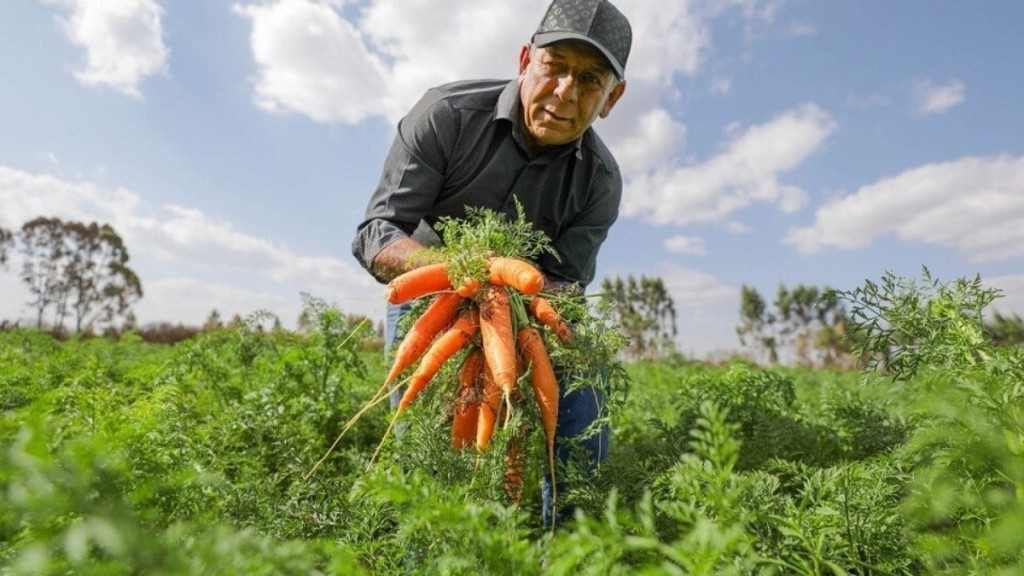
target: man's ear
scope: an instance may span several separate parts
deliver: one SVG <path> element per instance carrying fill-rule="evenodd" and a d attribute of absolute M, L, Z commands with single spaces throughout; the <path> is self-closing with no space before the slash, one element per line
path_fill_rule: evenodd
<path fill-rule="evenodd" d="M 531 46 L 528 44 L 524 44 L 521 49 L 519 57 L 519 75 L 522 75 L 531 61 Z"/>
<path fill-rule="evenodd" d="M 602 118 L 606 118 L 610 113 L 616 102 L 620 99 L 624 92 L 626 87 L 626 81 L 622 80 L 616 85 L 610 93 L 602 109 L 598 115 Z"/>

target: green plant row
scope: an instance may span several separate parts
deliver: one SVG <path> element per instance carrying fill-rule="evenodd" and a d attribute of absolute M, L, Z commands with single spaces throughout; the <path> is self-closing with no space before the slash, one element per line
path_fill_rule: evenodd
<path fill-rule="evenodd" d="M 308 332 L 266 331 L 259 313 L 234 329 L 208 333 L 174 346 L 152 345 L 135 338 L 57 341 L 32 331 L 0 332 L 0 575 L 39 574 L 1018 574 L 1024 564 L 1024 361 L 1019 349 L 993 348 L 977 337 L 973 304 L 983 287 L 892 281 L 845 294 L 873 331 L 872 353 L 900 359 L 900 370 L 859 373 L 760 368 L 740 361 L 719 367 L 668 361 L 626 364 L 627 385 L 611 413 L 613 453 L 595 477 L 560 496 L 578 507 L 575 519 L 553 532 L 540 526 L 538 485 L 543 471 L 540 445 L 526 472 L 530 488 L 521 506 L 509 504 L 501 488 L 503 461 L 450 450 L 442 387 L 428 388 L 422 403 L 409 410 L 406 432 L 367 467 L 391 417 L 386 406 L 370 409 L 310 474 L 384 377 L 383 357 L 362 347 L 371 332 L 320 300 L 307 297 Z"/>

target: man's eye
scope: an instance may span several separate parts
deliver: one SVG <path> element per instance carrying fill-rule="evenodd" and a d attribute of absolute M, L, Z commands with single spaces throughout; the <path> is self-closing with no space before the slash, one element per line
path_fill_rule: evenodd
<path fill-rule="evenodd" d="M 600 88 L 603 84 L 601 78 L 596 75 L 592 74 L 585 74 L 580 78 L 583 84 L 591 88 Z"/>
<path fill-rule="evenodd" d="M 564 67 L 561 66 L 556 63 L 552 62 L 546 62 L 542 64 L 542 69 L 545 74 L 550 75 L 554 75 L 562 73 Z"/>

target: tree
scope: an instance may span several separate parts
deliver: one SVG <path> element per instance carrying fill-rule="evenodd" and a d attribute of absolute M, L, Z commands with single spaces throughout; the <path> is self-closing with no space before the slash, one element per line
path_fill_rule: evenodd
<path fill-rule="evenodd" d="M 126 313 L 122 329 L 125 332 L 134 332 L 138 331 L 138 321 L 134 311 L 131 310 Z"/>
<path fill-rule="evenodd" d="M 1005 316 L 996 311 L 991 320 L 984 323 L 984 330 L 986 335 L 994 344 L 1002 346 L 1017 346 L 1024 345 L 1024 320 L 1018 314 L 1006 315 Z"/>
<path fill-rule="evenodd" d="M 818 325 L 817 333 L 814 338 L 814 347 L 822 353 L 821 361 L 824 366 L 841 366 L 853 369 L 857 363 L 854 351 L 857 347 L 861 333 L 853 329 L 851 320 L 842 302 L 835 291 L 825 287 L 818 299 L 816 309 Z"/>
<path fill-rule="evenodd" d="M 762 351 L 767 354 L 768 360 L 772 365 L 778 363 L 778 343 L 774 330 L 776 318 L 768 309 L 767 303 L 755 288 L 744 284 L 741 288 L 741 300 L 740 313 L 741 323 L 737 328 L 737 332 L 741 345 L 751 347 L 758 351 Z"/>
<path fill-rule="evenodd" d="M 224 324 L 221 315 L 217 309 L 212 309 L 205 322 L 202 328 L 203 332 L 209 332 L 219 330 L 224 328 Z"/>
<path fill-rule="evenodd" d="M 798 285 L 791 289 L 780 284 L 774 303 L 774 313 L 755 288 L 744 285 L 741 290 L 740 323 L 736 330 L 742 345 L 749 345 L 765 355 L 771 364 L 779 363 L 782 353 L 788 350 L 797 363 L 808 366 L 821 365 L 830 366 L 842 364 L 846 365 L 852 362 L 848 317 L 835 292 L 828 288 L 820 289 L 814 286 Z"/>
<path fill-rule="evenodd" d="M 673 301 L 660 278 L 641 276 L 639 280 L 630 275 L 626 280 L 619 278 L 602 280 L 602 289 L 604 294 L 614 305 L 612 317 L 629 340 L 625 353 L 627 357 L 636 358 L 657 359 L 668 353 L 675 351 L 674 339 L 677 334 L 676 313 Z"/>
<path fill-rule="evenodd" d="M 69 274 L 71 306 L 75 314 L 76 332 L 95 322 L 108 322 L 127 311 L 136 300 L 142 296 L 141 282 L 136 274 L 127 264 L 130 256 L 122 240 L 110 225 L 93 223 L 87 225 L 73 222 L 66 224 L 74 247 Z"/>
<path fill-rule="evenodd" d="M 10 231 L 0 227 L 0 268 L 6 265 L 8 258 L 8 252 L 13 243 L 13 235 Z"/>
<path fill-rule="evenodd" d="M 41 328 L 44 312 L 52 306 L 54 313 L 54 327 L 62 327 L 68 315 L 74 315 L 76 332 L 94 323 L 109 322 L 129 309 L 132 303 L 142 296 L 141 281 L 128 265 L 129 255 L 120 237 L 110 225 L 93 223 L 63 222 L 56 218 L 38 218 L 25 224 L 21 232 L 21 242 L 25 258 L 23 265 L 22 278 L 35 299 L 29 303 L 37 310 L 37 326 Z"/>
<path fill-rule="evenodd" d="M 52 304 L 56 309 L 55 325 L 61 314 L 61 296 L 67 292 L 64 284 L 65 270 L 68 258 L 65 246 L 65 227 L 59 219 L 40 217 L 25 223 L 20 230 L 20 245 L 24 256 L 21 278 L 26 283 L 33 298 L 28 304 L 36 310 L 37 328 L 43 328 L 43 315 Z"/>

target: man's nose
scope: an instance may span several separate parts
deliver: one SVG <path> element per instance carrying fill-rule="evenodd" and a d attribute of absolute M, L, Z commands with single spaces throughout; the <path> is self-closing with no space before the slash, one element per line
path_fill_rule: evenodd
<path fill-rule="evenodd" d="M 572 101 L 576 99 L 578 84 L 573 74 L 565 73 L 558 78 L 555 93 L 562 101 Z"/>

